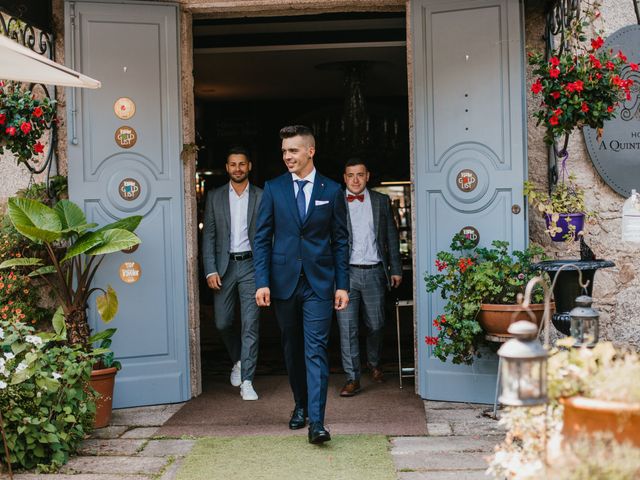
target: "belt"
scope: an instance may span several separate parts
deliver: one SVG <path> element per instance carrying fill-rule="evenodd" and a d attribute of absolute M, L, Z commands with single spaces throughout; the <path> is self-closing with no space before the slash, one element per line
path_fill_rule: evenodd
<path fill-rule="evenodd" d="M 356 264 L 350 264 L 349 266 L 354 268 L 363 269 L 373 269 L 378 268 L 381 264 L 380 262 L 376 264 L 364 264 L 360 265 Z"/>
<path fill-rule="evenodd" d="M 230 253 L 230 258 L 231 260 L 240 261 L 245 260 L 253 257 L 252 251 L 247 251 L 245 252 L 240 252 Z"/>

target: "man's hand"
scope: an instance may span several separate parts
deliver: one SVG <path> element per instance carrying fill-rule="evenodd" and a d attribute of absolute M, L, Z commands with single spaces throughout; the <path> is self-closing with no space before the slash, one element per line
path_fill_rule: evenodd
<path fill-rule="evenodd" d="M 222 285 L 221 279 L 218 273 L 215 273 L 207 277 L 207 283 L 209 287 L 210 288 L 214 290 L 220 290 Z"/>
<path fill-rule="evenodd" d="M 342 310 L 346 308 L 349 302 L 349 298 L 348 291 L 339 289 L 335 293 L 334 306 L 335 310 Z"/>
<path fill-rule="evenodd" d="M 261 307 L 265 307 L 270 305 L 270 287 L 263 287 L 258 289 L 257 289 L 255 297 L 256 297 L 256 301 L 257 305 Z"/>
<path fill-rule="evenodd" d="M 398 288 L 402 281 L 402 276 L 398 275 L 391 275 L 391 287 L 394 288 Z"/>

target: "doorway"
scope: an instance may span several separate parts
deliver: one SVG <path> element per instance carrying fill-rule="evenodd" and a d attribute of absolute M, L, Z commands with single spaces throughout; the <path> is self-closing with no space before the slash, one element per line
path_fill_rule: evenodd
<path fill-rule="evenodd" d="M 399 230 L 404 273 L 402 286 L 387 296 L 387 318 L 381 363 L 390 383 L 397 381 L 398 368 L 395 301 L 412 299 L 413 289 L 409 141 L 405 12 L 383 13 L 337 13 L 299 16 L 219 19 L 198 19 L 193 22 L 195 119 L 198 153 L 196 175 L 199 234 L 207 192 L 228 182 L 224 167 L 227 149 L 240 144 L 250 151 L 253 168 L 250 181 L 259 186 L 285 171 L 280 155 L 279 128 L 289 124 L 306 124 L 314 131 L 317 143 L 316 166 L 323 174 L 341 183 L 345 160 L 354 157 L 366 159 L 371 171 L 370 187 L 390 195 Z M 230 361 L 213 323 L 212 295 L 200 270 L 200 325 L 202 377 L 205 392 L 213 376 L 229 374 Z M 260 322 L 260 340 L 257 375 L 285 374 L 279 330 L 272 312 L 265 309 Z M 415 334 L 411 309 L 401 309 L 401 338 L 403 366 L 413 366 Z M 334 320 L 330 343 L 330 367 L 332 373 L 342 373 L 337 325 Z"/>

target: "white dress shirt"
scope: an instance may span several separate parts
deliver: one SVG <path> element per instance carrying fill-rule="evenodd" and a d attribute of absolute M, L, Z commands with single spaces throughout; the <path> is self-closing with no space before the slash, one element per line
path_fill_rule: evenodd
<path fill-rule="evenodd" d="M 315 168 L 304 178 L 300 177 L 294 173 L 291 174 L 292 176 L 294 188 L 294 198 L 297 198 L 298 191 L 299 187 L 296 181 L 299 180 L 305 180 L 309 181 L 304 186 L 303 190 L 305 195 L 305 213 L 308 212 L 311 196 L 312 194 L 314 181 L 315 181 L 316 170 Z"/>
<path fill-rule="evenodd" d="M 352 245 L 349 263 L 357 265 L 373 265 L 379 263 L 381 259 L 378 253 L 376 234 L 374 227 L 372 204 L 370 195 L 367 189 L 363 190 L 364 199 L 363 203 L 356 199 L 351 202 L 347 202 L 349 210 L 349 217 L 352 229 Z M 354 194 L 347 189 L 346 194 Z"/>
<path fill-rule="evenodd" d="M 230 182 L 229 187 L 230 223 L 230 253 L 235 253 L 251 251 L 251 247 L 248 235 L 248 226 L 247 222 L 248 216 L 249 190 L 249 183 L 243 192 L 239 196 L 236 192 Z"/>

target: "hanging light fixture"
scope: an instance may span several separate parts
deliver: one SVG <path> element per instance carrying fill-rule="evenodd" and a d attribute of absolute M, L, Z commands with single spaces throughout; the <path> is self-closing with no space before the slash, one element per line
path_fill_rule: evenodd
<path fill-rule="evenodd" d="M 592 303 L 592 298 L 587 295 L 581 295 L 575 299 L 576 306 L 569 312 L 570 318 L 570 330 L 571 336 L 576 340 L 575 347 L 587 347 L 591 348 L 595 346 L 599 338 L 599 312 L 591 307 Z"/>

